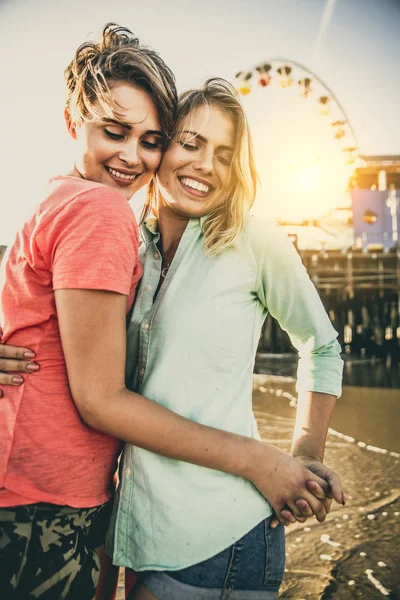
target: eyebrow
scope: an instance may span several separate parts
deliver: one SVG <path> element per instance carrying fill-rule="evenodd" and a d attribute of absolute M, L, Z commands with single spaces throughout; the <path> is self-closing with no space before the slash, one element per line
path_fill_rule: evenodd
<path fill-rule="evenodd" d="M 113 124 L 121 127 L 129 131 L 131 131 L 133 126 L 127 123 L 110 118 L 106 117 L 105 116 L 102 120 L 107 123 Z M 159 130 L 148 130 L 144 133 L 147 135 L 154 135 L 162 137 L 164 136 L 163 132 Z"/>
<path fill-rule="evenodd" d="M 183 134 L 185 134 L 183 133 L 189 134 L 196 138 L 197 138 L 204 143 L 207 143 L 207 138 L 196 132 L 189 130 L 183 130 L 178 133 Z M 224 150 L 228 151 L 233 152 L 233 147 L 226 145 L 221 145 L 217 147 L 221 150 Z"/>

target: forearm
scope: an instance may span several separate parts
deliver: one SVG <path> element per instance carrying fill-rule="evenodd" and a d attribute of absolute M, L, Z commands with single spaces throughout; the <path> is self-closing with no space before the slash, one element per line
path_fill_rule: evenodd
<path fill-rule="evenodd" d="M 331 418 L 337 397 L 329 394 L 314 392 L 302 392 L 299 396 L 295 426 L 292 443 L 291 454 L 294 456 L 311 456 L 317 458 L 322 462 L 324 453 L 326 438 Z"/>
<path fill-rule="evenodd" d="M 85 390 L 86 400 L 77 403 L 82 417 L 90 426 L 130 443 L 155 453 L 179 460 L 222 471 L 250 479 L 253 465 L 257 460 L 260 442 L 251 438 L 196 423 L 179 415 L 140 395 L 123 388 L 119 391 L 110 391 L 105 397 L 99 397 L 98 391 L 94 391 L 89 397 Z"/>

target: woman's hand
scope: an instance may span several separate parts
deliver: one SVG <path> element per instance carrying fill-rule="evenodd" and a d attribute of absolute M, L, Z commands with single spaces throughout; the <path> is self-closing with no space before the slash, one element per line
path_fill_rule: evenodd
<path fill-rule="evenodd" d="M 303 523 L 309 518 L 315 516 L 312 509 L 306 500 L 302 498 L 303 499 L 296 500 L 296 505 L 301 514 L 300 518 L 297 514 L 296 518 L 289 509 L 283 509 L 281 512 L 281 517 L 286 521 L 285 525 L 289 525 L 297 521 Z M 324 491 L 318 483 L 314 481 L 311 481 L 306 484 L 309 491 L 313 493 L 313 495 L 321 501 L 325 508 L 326 513 L 327 515 L 330 511 L 332 500 L 329 495 L 329 493 L 325 493 Z M 275 515 L 271 520 L 270 527 L 274 528 L 278 526 L 280 521 Z"/>
<path fill-rule="evenodd" d="M 326 480 L 307 468 L 302 462 L 269 444 L 260 444 L 257 451 L 258 455 L 249 467 L 250 471 L 248 477 L 259 490 L 269 501 L 275 513 L 275 519 L 271 526 L 276 526 L 278 521 L 285 525 L 295 521 L 304 522 L 308 516 L 315 515 L 319 522 L 324 521 L 330 508 L 329 491 L 329 486 Z"/>
<path fill-rule="evenodd" d="M 333 499 L 340 504 L 345 505 L 345 496 L 343 492 L 339 476 L 331 469 L 325 465 L 317 458 L 309 456 L 296 456 L 295 458 L 304 466 L 312 472 L 326 481 L 329 486 L 329 488 L 326 494 L 319 484 L 314 481 L 307 481 L 307 487 L 311 493 L 323 503 L 327 514 L 330 512 L 331 504 Z M 281 514 L 282 518 L 286 519 L 287 524 L 293 523 L 297 520 L 303 522 L 308 518 L 314 516 L 313 510 L 305 499 L 296 500 L 296 505 L 303 516 L 303 520 L 295 518 L 293 514 L 288 509 L 282 509 Z M 276 527 L 279 523 L 278 517 L 274 517 L 271 521 L 271 527 Z"/>
<path fill-rule="evenodd" d="M 327 483 L 329 487 L 328 492 L 328 497 L 334 499 L 338 504 L 342 504 L 344 506 L 346 501 L 339 476 L 331 469 L 322 463 L 318 458 L 310 456 L 300 455 L 294 457 L 295 459 L 308 469 Z M 308 487 L 314 493 L 314 483 L 310 481 Z"/>
<path fill-rule="evenodd" d="M 39 365 L 31 360 L 35 358 L 35 353 L 27 348 L 3 344 L 0 344 L 0 385 L 8 385 L 17 386 L 21 385 L 24 381 L 23 377 L 19 374 L 24 372 L 28 373 L 36 371 L 39 369 Z M 2 389 L 0 391 L 0 398 L 3 394 Z"/>

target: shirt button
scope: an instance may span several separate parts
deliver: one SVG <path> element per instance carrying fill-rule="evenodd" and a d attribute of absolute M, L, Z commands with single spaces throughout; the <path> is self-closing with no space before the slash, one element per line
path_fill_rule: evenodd
<path fill-rule="evenodd" d="M 155 254 L 154 252 L 154 257 L 155 259 L 159 259 L 160 258 L 160 254 L 156 252 Z"/>
<path fill-rule="evenodd" d="M 148 290 L 152 290 L 152 286 L 150 285 L 146 285 L 145 288 L 145 290 L 150 291 Z"/>
<path fill-rule="evenodd" d="M 124 470 L 124 475 L 128 477 L 131 475 L 131 469 L 128 467 L 127 466 Z"/>
<path fill-rule="evenodd" d="M 149 329 L 149 323 L 145 323 L 142 325 L 142 329 L 147 330 Z"/>
<path fill-rule="evenodd" d="M 142 378 L 145 372 L 145 369 L 143 368 L 142 367 L 139 371 L 140 378 L 141 376 Z"/>

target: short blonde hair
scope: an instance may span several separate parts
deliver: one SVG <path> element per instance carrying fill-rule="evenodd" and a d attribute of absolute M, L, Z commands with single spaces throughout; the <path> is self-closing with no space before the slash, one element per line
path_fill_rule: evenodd
<path fill-rule="evenodd" d="M 119 118 L 111 106 L 110 88 L 117 82 L 128 83 L 147 92 L 154 102 L 167 140 L 171 135 L 175 117 L 177 94 L 174 75 L 156 52 L 142 45 L 130 30 L 109 22 L 103 29 L 98 43 L 90 41 L 79 46 L 72 61 L 65 70 L 65 80 L 68 90 L 67 105 L 70 109 L 73 120 L 77 121 L 97 119 L 105 114 L 112 118 Z"/>
<path fill-rule="evenodd" d="M 204 244 L 205 252 L 209 255 L 217 255 L 225 249 L 233 245 L 244 228 L 247 216 L 255 200 L 258 177 L 254 160 L 252 141 L 248 123 L 244 110 L 238 98 L 236 90 L 228 81 L 220 78 L 212 78 L 207 80 L 200 89 L 190 90 L 181 94 L 178 101 L 177 116 L 172 137 L 179 131 L 183 119 L 187 117 L 194 110 L 203 106 L 214 106 L 232 118 L 235 132 L 234 149 L 232 160 L 226 199 L 223 205 L 208 215 L 203 224 Z M 142 221 L 152 209 L 156 213 L 156 192 L 150 191 L 142 215 Z"/>

